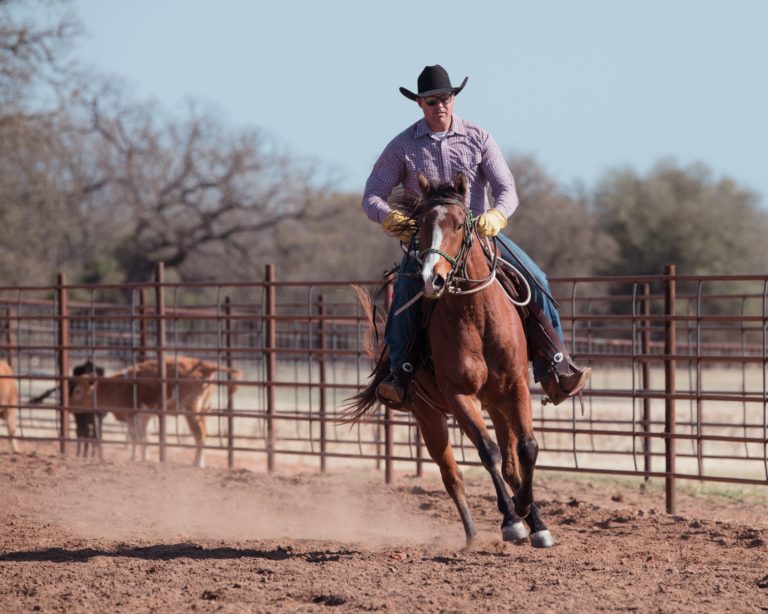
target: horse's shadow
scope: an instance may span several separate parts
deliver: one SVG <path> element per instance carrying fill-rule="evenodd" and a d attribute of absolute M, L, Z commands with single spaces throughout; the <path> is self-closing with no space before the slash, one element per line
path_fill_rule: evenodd
<path fill-rule="evenodd" d="M 296 558 L 303 558 L 310 562 L 333 560 L 343 555 L 356 554 L 351 551 L 331 551 L 295 552 L 289 548 L 278 547 L 268 550 L 224 547 L 206 548 L 194 543 L 180 543 L 176 544 L 162 544 L 143 547 L 131 547 L 125 546 L 112 549 L 87 548 L 71 549 L 56 547 L 46 549 L 11 552 L 0 555 L 0 562 L 42 562 L 65 563 L 85 563 L 96 557 L 131 558 L 153 561 L 166 561 L 183 558 L 198 560 L 223 560 L 247 558 L 280 561 Z"/>

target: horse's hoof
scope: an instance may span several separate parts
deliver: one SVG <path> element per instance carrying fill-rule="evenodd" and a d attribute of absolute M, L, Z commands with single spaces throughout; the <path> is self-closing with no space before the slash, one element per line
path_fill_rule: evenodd
<path fill-rule="evenodd" d="M 525 540 L 528 538 L 529 532 L 527 527 L 524 522 L 520 520 L 510 525 L 502 526 L 502 537 L 504 542 L 520 542 Z"/>
<path fill-rule="evenodd" d="M 531 546 L 537 548 L 548 548 L 554 546 L 555 542 L 549 530 L 545 530 L 532 533 L 529 535 Z"/>

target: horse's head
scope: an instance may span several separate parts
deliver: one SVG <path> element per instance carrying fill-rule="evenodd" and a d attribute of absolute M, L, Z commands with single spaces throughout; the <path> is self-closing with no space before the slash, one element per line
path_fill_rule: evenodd
<path fill-rule="evenodd" d="M 419 174 L 418 180 L 422 198 L 414 215 L 418 222 L 422 264 L 421 269 L 424 296 L 433 299 L 439 298 L 445 290 L 456 266 L 459 262 L 471 236 L 469 224 L 470 215 L 465 203 L 467 187 L 464 175 L 460 171 L 451 182 L 433 186 L 423 174 Z"/>

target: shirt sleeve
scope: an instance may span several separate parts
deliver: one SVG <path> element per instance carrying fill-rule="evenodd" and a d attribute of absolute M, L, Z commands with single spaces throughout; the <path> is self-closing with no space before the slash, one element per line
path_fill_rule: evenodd
<path fill-rule="evenodd" d="M 485 151 L 481 163 L 482 170 L 489 182 L 494 199 L 494 208 L 499 209 L 507 218 L 513 213 L 519 204 L 514 178 L 500 149 L 494 138 L 488 133 L 485 145 Z"/>
<path fill-rule="evenodd" d="M 404 163 L 400 154 L 400 149 L 395 141 L 391 141 L 387 146 L 377 160 L 366 183 L 362 204 L 363 209 L 368 218 L 381 224 L 390 212 L 391 208 L 387 202 L 393 188 L 401 183 L 404 178 Z"/>

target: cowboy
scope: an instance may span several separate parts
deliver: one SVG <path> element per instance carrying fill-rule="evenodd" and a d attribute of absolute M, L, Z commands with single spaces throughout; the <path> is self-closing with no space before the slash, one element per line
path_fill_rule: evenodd
<path fill-rule="evenodd" d="M 515 265 L 526 279 L 532 294 L 525 323 L 526 333 L 532 357 L 534 379 L 541 384 L 550 401 L 556 405 L 582 391 L 590 376 L 591 368 L 577 368 L 566 350 L 560 318 L 545 275 L 523 250 L 500 232 L 518 205 L 518 199 L 512 174 L 496 142 L 488 132 L 453 113 L 455 98 L 467 84 L 467 76 L 458 87 L 452 85 L 448 73 L 441 65 L 426 66 L 418 77 L 416 94 L 403 87 L 399 90 L 405 97 L 416 102 L 424 117 L 395 137 L 385 148 L 376 162 L 366 184 L 362 204 L 367 217 L 382 225 L 385 231 L 407 245 L 415 231 L 415 222 L 387 202 L 396 185 L 418 193 L 417 177 L 420 171 L 433 182 L 448 182 L 461 170 L 467 180 L 469 206 L 479 234 L 485 237 L 496 237 L 503 259 Z M 415 301 L 409 308 L 401 309 L 420 292 L 421 281 L 415 274 L 414 258 L 406 254 L 401 263 L 395 284 L 393 300 L 385 331 L 385 341 L 388 345 L 391 373 L 377 388 L 377 395 L 382 402 L 394 408 L 401 407 L 407 399 L 408 386 L 413 376 L 412 347 L 419 325 L 419 302 Z M 487 195 L 489 185 L 494 198 L 494 206 L 490 208 Z"/>

